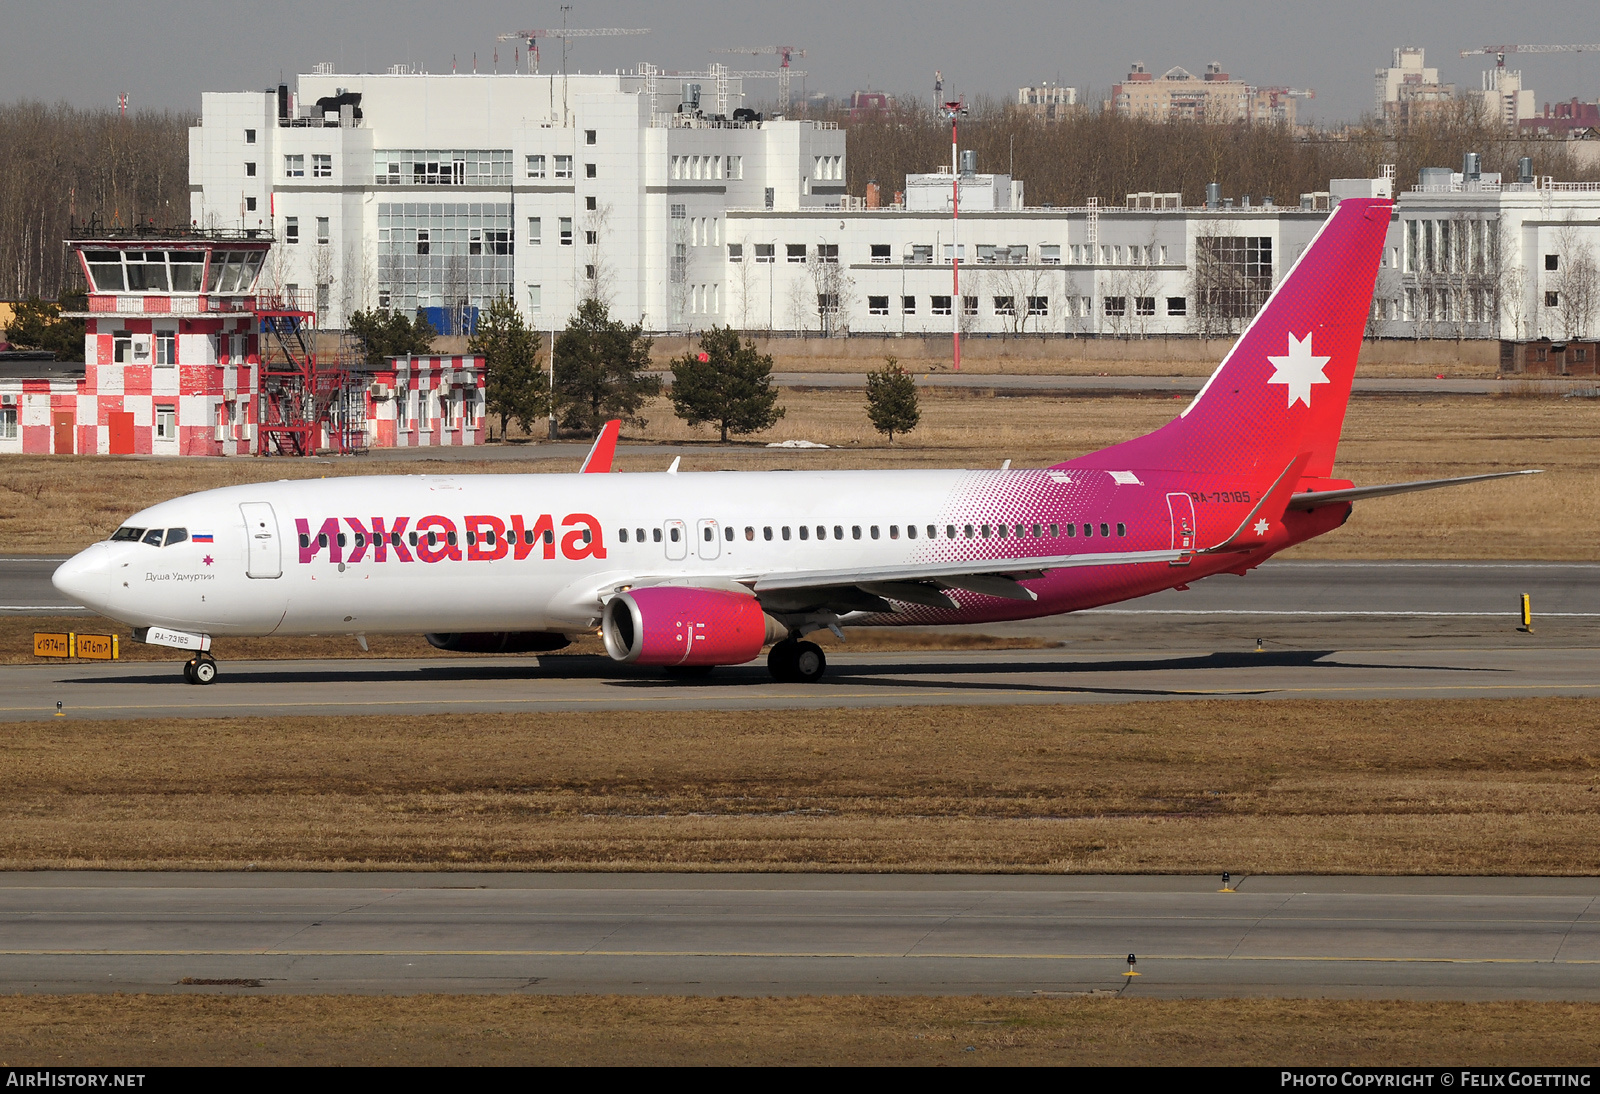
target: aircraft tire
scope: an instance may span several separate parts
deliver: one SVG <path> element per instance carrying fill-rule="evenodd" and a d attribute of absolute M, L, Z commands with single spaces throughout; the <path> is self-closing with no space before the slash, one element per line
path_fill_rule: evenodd
<path fill-rule="evenodd" d="M 767 663 L 770 674 L 779 682 L 793 682 L 797 679 L 796 675 L 799 643 L 792 639 L 785 639 L 774 644 L 770 649 Z"/>
<path fill-rule="evenodd" d="M 185 661 L 183 668 L 183 675 L 186 682 L 190 684 L 196 684 L 197 682 L 194 676 L 194 671 L 195 660 Z"/>
<path fill-rule="evenodd" d="M 793 662 L 792 679 L 797 682 L 808 683 L 818 682 L 826 671 L 826 657 L 820 646 L 811 642 L 799 642 L 796 647 Z"/>
<path fill-rule="evenodd" d="M 215 681 L 217 674 L 217 665 L 215 661 L 208 658 L 203 658 L 191 663 L 193 667 L 189 670 L 191 682 L 200 685 L 209 685 Z"/>

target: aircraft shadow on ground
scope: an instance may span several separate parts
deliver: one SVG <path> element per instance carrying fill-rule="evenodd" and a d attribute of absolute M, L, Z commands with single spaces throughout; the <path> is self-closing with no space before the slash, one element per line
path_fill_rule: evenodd
<path fill-rule="evenodd" d="M 1331 660 L 1334 649 L 1251 653 L 1222 652 L 1149 659 L 1083 660 L 961 660 L 831 665 L 823 684 L 951 690 L 1021 690 L 1131 694 L 1165 694 L 1190 690 L 1185 687 L 1126 688 L 979 678 L 1054 675 L 1071 677 L 1113 673 L 1201 673 L 1234 669 L 1351 669 L 1461 673 L 1511 672 L 1502 668 L 1368 663 Z M 630 688 L 741 687 L 773 682 L 762 664 L 723 667 L 706 676 L 672 676 L 657 668 L 622 665 L 600 656 L 574 655 L 518 663 L 472 664 L 431 663 L 421 667 L 376 661 L 347 668 L 308 668 L 290 661 L 277 670 L 259 661 L 222 666 L 219 683 L 310 684 L 388 683 L 402 677 L 442 682 L 510 680 L 596 680 L 613 686 Z M 153 663 L 154 672 L 62 680 L 73 685 L 184 684 L 178 663 Z M 1244 694 L 1276 690 L 1258 685 L 1228 690 Z"/>

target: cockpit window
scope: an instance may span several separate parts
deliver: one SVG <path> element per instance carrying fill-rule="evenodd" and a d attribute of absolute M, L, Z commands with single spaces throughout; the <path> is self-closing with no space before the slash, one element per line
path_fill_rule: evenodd
<path fill-rule="evenodd" d="M 162 545 L 163 533 L 163 529 L 151 529 L 144 534 L 143 541 L 144 543 L 158 547 Z"/>
<path fill-rule="evenodd" d="M 138 541 L 144 536 L 145 529 L 125 526 L 118 529 L 111 535 L 110 540 L 114 542 L 123 541 Z"/>
<path fill-rule="evenodd" d="M 165 545 L 169 546 L 186 541 L 189 537 L 186 529 L 179 527 L 167 529 L 165 541 Z"/>

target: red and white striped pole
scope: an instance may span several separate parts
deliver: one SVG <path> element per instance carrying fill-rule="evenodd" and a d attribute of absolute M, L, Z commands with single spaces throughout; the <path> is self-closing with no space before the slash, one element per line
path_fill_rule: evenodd
<path fill-rule="evenodd" d="M 959 184 L 958 117 L 965 112 L 960 101 L 943 103 L 942 110 L 951 120 L 952 134 L 952 267 L 953 287 L 952 303 L 953 331 L 953 370 L 959 372 L 961 367 L 960 344 L 960 327 L 963 305 L 959 284 Z"/>

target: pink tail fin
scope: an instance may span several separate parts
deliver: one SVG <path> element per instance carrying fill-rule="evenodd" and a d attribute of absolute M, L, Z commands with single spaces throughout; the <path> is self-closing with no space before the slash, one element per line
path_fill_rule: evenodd
<path fill-rule="evenodd" d="M 589 453 L 580 469 L 580 473 L 608 473 L 611 468 L 620 429 L 620 420 L 608 420 L 597 436 Z"/>
<path fill-rule="evenodd" d="M 1271 479 L 1300 454 L 1308 456 L 1302 474 L 1324 478 L 1331 474 L 1393 205 L 1389 199 L 1349 199 L 1340 203 L 1183 415 L 1153 433 L 1072 462 L 1070 466 L 1109 466 L 1242 474 Z"/>

